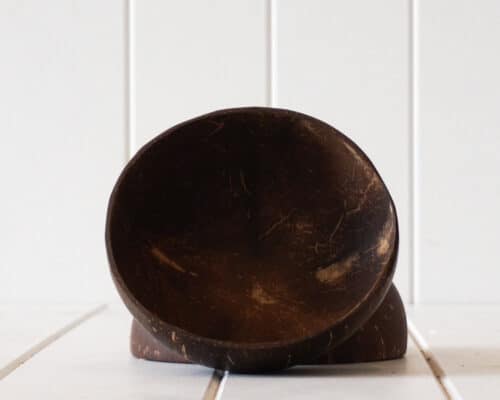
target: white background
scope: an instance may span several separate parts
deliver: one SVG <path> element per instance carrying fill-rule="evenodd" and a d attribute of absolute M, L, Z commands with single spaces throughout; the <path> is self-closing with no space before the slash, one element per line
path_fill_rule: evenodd
<path fill-rule="evenodd" d="M 500 235 L 500 2 L 495 0 L 462 1 L 442 0 L 221 0 L 217 1 L 169 0 L 54 0 L 38 1 L 0 0 L 0 302 L 94 302 L 114 296 L 104 248 L 104 219 L 109 193 L 126 160 L 145 142 L 179 121 L 220 108 L 247 105 L 278 106 L 304 112 L 329 122 L 355 140 L 373 160 L 394 196 L 400 220 L 401 246 L 396 281 L 407 303 L 500 303 L 498 250 Z"/>

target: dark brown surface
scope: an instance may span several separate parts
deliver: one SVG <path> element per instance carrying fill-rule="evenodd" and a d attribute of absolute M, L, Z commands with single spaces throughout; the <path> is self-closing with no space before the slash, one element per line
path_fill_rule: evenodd
<path fill-rule="evenodd" d="M 406 352 L 407 344 L 407 328 L 405 311 L 397 289 L 392 285 L 388 293 L 377 310 L 367 322 L 350 338 L 318 359 L 311 363 L 315 364 L 354 363 L 389 360 L 403 357 Z M 182 355 L 169 349 L 150 334 L 134 319 L 132 323 L 131 336 L 131 352 L 135 357 L 149 360 L 162 362 L 189 363 Z"/>
<path fill-rule="evenodd" d="M 392 285 L 384 300 L 377 310 L 367 322 L 347 340 L 335 348 L 319 358 L 315 363 L 319 364 L 342 363 L 364 362 L 388 360 L 400 358 L 406 353 L 408 336 L 407 329 L 406 315 L 403 304 L 396 287 Z"/>
<path fill-rule="evenodd" d="M 313 118 L 290 111 L 265 108 L 221 110 L 177 125 L 144 146 L 125 168 L 113 190 L 108 209 L 106 240 L 112 275 L 122 298 L 136 319 L 159 340 L 191 361 L 217 368 L 249 372 L 279 369 L 298 363 L 310 362 L 351 335 L 371 316 L 387 292 L 394 271 L 398 238 L 396 213 L 388 191 L 370 161 L 355 144 L 333 128 Z"/>

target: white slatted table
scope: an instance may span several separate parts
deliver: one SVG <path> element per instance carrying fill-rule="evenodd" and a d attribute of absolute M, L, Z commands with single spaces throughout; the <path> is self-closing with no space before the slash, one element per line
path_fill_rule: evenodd
<path fill-rule="evenodd" d="M 496 399 L 500 398 L 500 306 L 420 306 L 408 311 L 411 317 L 429 348 L 432 354 L 439 364 L 455 390 L 465 399 Z"/>
<path fill-rule="evenodd" d="M 65 306 L 61 305 L 49 307 L 40 305 L 29 305 L 25 304 L 14 307 L 4 306 L 0 307 L 0 336 L 1 340 L 0 353 L 0 371 L 5 371 L 5 367 L 19 357 L 30 350 L 44 339 L 49 337 L 78 317 L 82 315 L 87 311 L 96 307 L 94 306 Z M 0 377 L 4 374 L 0 373 Z"/>
<path fill-rule="evenodd" d="M 5 366 L 17 364 L 6 373 L 0 376 L 0 399 L 72 398 L 81 399 L 144 399 L 174 398 L 189 399 L 317 398 L 382 399 L 388 398 L 421 399 L 452 399 L 499 398 L 500 391 L 500 306 L 421 306 L 408 309 L 417 343 L 431 359 L 430 365 L 414 343 L 410 340 L 407 356 L 402 360 L 363 364 L 297 367 L 272 375 L 246 375 L 230 374 L 220 381 L 212 377 L 212 370 L 201 366 L 157 363 L 134 359 L 129 352 L 129 332 L 131 317 L 121 305 L 115 305 L 90 315 L 96 307 L 70 306 L 24 306 L 0 307 L 0 334 L 2 341 L 0 352 L 0 371 L 5 371 Z M 436 370 L 448 393 L 444 392 L 434 374 Z M 24 357 L 24 364 L 14 362 Z"/>
<path fill-rule="evenodd" d="M 340 398 L 349 399 L 442 399 L 443 396 L 432 374 L 418 350 L 410 343 L 406 359 L 383 362 L 343 365 L 296 367 L 277 375 L 257 376 L 229 375 L 223 391 L 223 399 L 243 399 L 270 398 L 305 399 L 309 398 L 322 399 Z"/>
<path fill-rule="evenodd" d="M 212 375 L 212 369 L 199 366 L 155 363 L 134 359 L 129 353 L 129 336 L 131 317 L 120 305 L 105 310 L 86 321 L 51 344 L 2 380 L 0 384 L 0 399 L 66 399 L 71 398 L 88 399 L 158 399 L 162 398 L 189 399 L 201 399 Z"/>

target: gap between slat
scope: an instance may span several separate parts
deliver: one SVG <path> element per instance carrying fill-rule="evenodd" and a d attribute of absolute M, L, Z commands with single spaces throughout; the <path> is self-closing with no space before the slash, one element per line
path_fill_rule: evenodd
<path fill-rule="evenodd" d="M 267 0 L 266 14 L 266 42 L 267 68 L 266 102 L 268 107 L 276 107 L 277 103 L 277 27 L 276 0 Z"/>
<path fill-rule="evenodd" d="M 135 153 L 136 141 L 136 101 L 135 62 L 135 0 L 125 0 L 125 13 L 124 24 L 125 28 L 124 37 L 125 42 L 124 45 L 124 63 L 125 67 L 124 76 L 124 84 L 125 88 L 124 92 L 125 102 L 124 106 L 125 110 L 125 141 L 126 145 L 125 152 L 125 163 L 127 163 Z"/>
<path fill-rule="evenodd" d="M 418 0 L 410 0 L 408 21 L 409 25 L 409 40 L 408 44 L 409 50 L 408 54 L 409 58 L 409 139 L 410 146 L 409 157 L 409 189 L 410 229 L 409 233 L 410 247 L 410 269 L 409 280 L 410 288 L 409 299 L 410 303 L 415 304 L 419 303 L 419 273 L 418 269 L 419 265 L 418 250 L 419 231 L 418 230 L 419 217 L 418 213 L 419 207 L 419 171 L 418 166 L 419 144 L 419 101 L 418 97 L 419 91 L 419 37 Z"/>
<path fill-rule="evenodd" d="M 107 306 L 104 304 L 93 309 L 62 328 L 32 347 L 9 363 L 0 370 L 0 380 L 1 380 L 10 374 L 41 351 L 72 330 L 103 311 Z"/>
<path fill-rule="evenodd" d="M 214 369 L 213 373 L 203 396 L 203 400 L 221 400 L 223 391 L 228 374 L 228 371 L 224 371 L 216 369 Z"/>
<path fill-rule="evenodd" d="M 461 400 L 463 399 L 456 387 L 447 375 L 432 352 L 429 346 L 424 338 L 417 329 L 415 325 L 409 320 L 407 320 L 408 326 L 409 336 L 422 354 L 425 360 L 432 372 L 440 387 L 448 400 Z"/>

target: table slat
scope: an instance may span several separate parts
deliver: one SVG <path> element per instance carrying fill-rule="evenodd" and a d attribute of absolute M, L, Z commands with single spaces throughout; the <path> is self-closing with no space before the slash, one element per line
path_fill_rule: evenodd
<path fill-rule="evenodd" d="M 129 335 L 131 316 L 121 307 L 117 306 L 105 311 L 85 322 L 56 341 L 5 378 L 0 385 L 0 398 L 13 398 L 17 400 L 39 398 L 62 399 L 74 398 L 113 399 L 163 399 L 167 398 L 186 399 L 201 399 L 212 375 L 212 370 L 201 366 L 159 363 L 134 359 L 129 353 Z"/>
<path fill-rule="evenodd" d="M 230 374 L 225 384 L 221 399 L 248 399 L 271 398 L 304 399 L 308 398 L 323 399 L 339 398 L 358 399 L 380 399 L 384 398 L 405 399 L 443 399 L 444 397 L 434 377 L 417 348 L 409 341 L 408 353 L 404 359 L 380 362 L 324 366 L 304 366 L 296 367 L 278 374 L 249 376 Z"/>
<path fill-rule="evenodd" d="M 442 368 L 444 373 L 463 398 L 500 398 L 500 306 L 421 306 L 408 310 L 411 317 L 434 357 Z"/>
<path fill-rule="evenodd" d="M 0 347 L 0 370 L 3 370 L 6 366 L 24 353 L 29 351 L 50 336 L 70 323 L 96 307 L 96 305 L 71 305 L 73 306 L 55 305 L 50 306 L 44 305 L 16 304 L 17 305 L 3 306 L 0 307 L 0 335 L 2 343 Z"/>

